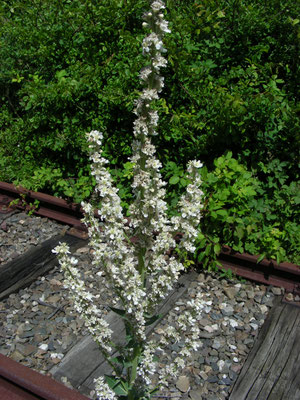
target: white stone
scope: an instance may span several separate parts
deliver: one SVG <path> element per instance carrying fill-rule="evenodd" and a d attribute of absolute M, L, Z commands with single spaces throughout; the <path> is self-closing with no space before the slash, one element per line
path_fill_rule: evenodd
<path fill-rule="evenodd" d="M 225 361 L 223 360 L 219 360 L 217 363 L 218 366 L 220 371 L 222 371 L 222 369 L 223 369 L 225 365 Z"/>
<path fill-rule="evenodd" d="M 61 359 L 64 357 L 64 354 L 60 353 L 51 353 L 50 355 L 52 359 L 56 358 Z"/>
<path fill-rule="evenodd" d="M 231 326 L 231 327 L 235 328 L 239 325 L 237 321 L 233 319 L 230 319 L 229 322 Z"/>
<path fill-rule="evenodd" d="M 260 305 L 260 309 L 263 314 L 264 314 L 268 312 L 268 307 L 265 305 Z"/>

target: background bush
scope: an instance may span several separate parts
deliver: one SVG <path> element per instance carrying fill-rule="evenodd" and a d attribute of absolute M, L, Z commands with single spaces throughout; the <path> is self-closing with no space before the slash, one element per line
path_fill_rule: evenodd
<path fill-rule="evenodd" d="M 200 158 L 207 167 L 207 207 L 211 210 L 218 201 L 224 203 L 215 213 L 204 218 L 203 225 L 212 244 L 215 238 L 251 252 L 263 251 L 268 256 L 295 259 L 299 230 L 297 225 L 299 133 L 299 77 L 300 5 L 293 0 L 220 0 L 184 1 L 168 0 L 167 11 L 172 33 L 166 36 L 169 63 L 164 74 L 166 87 L 157 107 L 161 112 L 160 135 L 155 138 L 158 153 L 165 166 L 164 173 L 171 186 L 169 199 L 171 210 L 186 183 L 183 168 L 189 159 Z M 0 122 L 0 180 L 18 183 L 26 187 L 79 201 L 91 195 L 94 182 L 89 173 L 85 132 L 95 129 L 105 132 L 105 155 L 109 159 L 125 208 L 130 197 L 129 183 L 131 167 L 127 160 L 132 139 L 133 103 L 139 92 L 138 72 L 145 63 L 141 54 L 141 42 L 144 35 L 141 16 L 148 7 L 148 0 L 3 0 L 0 6 L 0 95 L 1 99 Z M 235 178 L 242 187 L 252 187 L 248 194 L 234 193 Z M 239 220 L 230 223 L 240 213 Z"/>

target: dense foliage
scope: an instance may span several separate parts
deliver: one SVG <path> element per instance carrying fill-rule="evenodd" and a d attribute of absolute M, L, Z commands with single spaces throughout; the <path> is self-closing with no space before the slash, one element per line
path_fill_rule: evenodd
<path fill-rule="evenodd" d="M 297 205 L 299 201 L 298 171 L 299 133 L 299 80 L 300 5 L 293 0 L 219 0 L 187 1 L 169 0 L 167 4 L 171 33 L 166 39 L 169 65 L 165 73 L 166 86 L 162 98 L 156 105 L 161 115 L 160 133 L 155 144 L 171 187 L 170 204 L 175 204 L 181 189 L 187 184 L 183 170 L 187 160 L 195 158 L 202 160 L 207 167 L 206 177 L 207 213 L 202 221 L 205 238 L 199 239 L 199 249 L 205 246 L 207 252 L 218 253 L 219 243 L 227 243 L 240 250 L 296 261 L 299 236 Z M 139 94 L 138 72 L 143 64 L 141 49 L 143 11 L 148 9 L 148 0 L 3 0 L 0 5 L 0 95 L 1 99 L 0 122 L 0 180 L 19 183 L 29 188 L 48 192 L 78 201 L 91 195 L 94 183 L 89 173 L 87 147 L 84 134 L 92 129 L 102 130 L 105 135 L 105 156 L 109 159 L 125 207 L 130 196 L 128 181 L 131 177 L 132 167 L 127 161 L 131 151 L 133 113 L 133 102 Z"/>

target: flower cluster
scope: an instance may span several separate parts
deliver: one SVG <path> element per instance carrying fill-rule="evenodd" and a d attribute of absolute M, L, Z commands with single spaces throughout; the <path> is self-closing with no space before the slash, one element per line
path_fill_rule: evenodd
<path fill-rule="evenodd" d="M 201 293 L 198 293 L 195 299 L 187 302 L 185 310 L 180 315 L 178 319 L 174 322 L 174 326 L 169 325 L 164 329 L 159 329 L 159 342 L 152 340 L 147 343 L 143 355 L 143 359 L 139 367 L 138 372 L 147 385 L 151 385 L 153 373 L 157 372 L 159 377 L 158 385 L 168 387 L 168 377 L 176 377 L 179 371 L 185 367 L 185 361 L 192 353 L 202 347 L 203 343 L 199 340 L 200 332 L 198 321 L 201 317 L 201 312 L 206 304 Z M 157 363 L 154 362 L 155 356 L 158 356 L 160 360 L 163 360 L 167 353 L 166 350 L 173 344 L 184 341 L 184 346 L 182 347 L 174 361 L 158 368 Z M 178 306 L 176 311 L 179 311 Z"/>
<path fill-rule="evenodd" d="M 115 394 L 105 382 L 103 377 L 100 377 L 94 380 L 96 393 L 100 393 L 103 400 L 116 400 L 117 398 L 115 395 Z"/>
<path fill-rule="evenodd" d="M 194 251 L 194 242 L 201 216 L 202 200 L 201 182 L 198 170 L 203 165 L 198 161 L 189 162 L 187 170 L 189 182 L 186 193 L 180 199 L 179 216 L 168 218 L 165 198 L 166 190 L 160 171 L 162 165 L 155 155 L 155 148 L 151 140 L 157 133 L 158 113 L 153 106 L 165 84 L 160 74 L 160 68 L 165 67 L 168 62 L 163 55 L 166 51 L 162 39 L 164 34 L 170 31 L 163 15 L 164 3 L 160 0 L 154 0 L 151 4 L 151 10 L 144 15 L 144 26 L 150 30 L 150 34 L 142 41 L 143 52 L 149 63 L 140 71 L 140 78 L 143 89 L 135 104 L 134 138 L 130 160 L 134 165 L 132 189 L 135 199 L 129 208 L 130 216 L 129 226 L 125 227 L 125 221 L 118 192 L 106 167 L 107 162 L 102 153 L 103 134 L 97 131 L 90 132 L 87 137 L 89 143 L 92 174 L 96 181 L 95 191 L 101 204 L 98 216 L 93 207 L 87 203 L 82 204 L 85 213 L 84 222 L 87 227 L 93 254 L 93 263 L 100 271 L 96 274 L 107 282 L 114 291 L 115 295 L 109 306 L 118 309 L 125 321 L 127 337 L 131 336 L 127 348 L 123 351 L 118 347 L 120 356 L 132 369 L 126 372 L 129 380 L 126 385 L 122 383 L 123 376 L 119 376 L 115 382 L 128 388 L 128 394 L 144 385 L 144 395 L 150 393 L 152 375 L 156 369 L 155 354 L 158 350 L 163 355 L 167 346 L 185 338 L 185 346 L 172 363 L 161 370 L 159 384 L 167 385 L 167 376 L 176 376 L 179 369 L 184 367 L 184 358 L 201 346 L 197 324 L 197 314 L 201 300 L 200 296 L 187 304 L 187 310 L 182 312 L 175 325 L 164 330 L 159 344 L 151 341 L 147 343 L 145 333 L 147 323 L 161 301 L 173 287 L 184 267 L 180 261 L 168 251 L 177 246 L 174 237 L 176 232 L 181 231 L 183 236 L 179 246 L 187 251 Z M 99 345 L 104 355 L 110 360 L 112 351 L 111 332 L 99 309 L 93 296 L 85 287 L 76 268 L 77 260 L 69 255 L 69 249 L 65 244 L 61 244 L 54 250 L 65 273 L 65 284 L 71 291 L 75 307 L 83 316 L 89 330 Z M 114 393 L 101 377 L 96 382 L 96 391 L 100 399 L 114 399 Z M 137 236 L 137 241 L 131 241 L 129 236 Z"/>
<path fill-rule="evenodd" d="M 64 284 L 70 291 L 75 310 L 82 316 L 88 329 L 102 350 L 105 354 L 109 353 L 111 350 L 110 344 L 112 332 L 107 322 L 102 317 L 102 311 L 97 306 L 94 301 L 94 296 L 86 288 L 84 283 L 80 278 L 77 268 L 75 268 L 77 261 L 75 258 L 68 255 L 70 252 L 68 247 L 64 242 L 53 249 L 53 253 L 57 254 L 60 265 L 64 273 L 65 278 L 64 280 Z"/>

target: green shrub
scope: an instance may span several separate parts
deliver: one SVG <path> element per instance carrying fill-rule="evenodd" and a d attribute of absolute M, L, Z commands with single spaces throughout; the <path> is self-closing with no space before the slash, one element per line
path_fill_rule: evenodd
<path fill-rule="evenodd" d="M 227 244 L 234 250 L 241 253 L 246 252 L 253 254 L 261 254 L 260 260 L 264 258 L 273 259 L 279 263 L 288 260 L 295 263 L 300 263 L 300 232 L 298 223 L 299 219 L 300 185 L 293 182 L 289 186 L 285 185 L 287 178 L 283 169 L 284 165 L 275 159 L 269 166 L 260 165 L 266 171 L 272 170 L 272 176 L 268 175 L 268 180 L 265 184 L 260 181 L 229 153 L 215 160 L 215 169 L 209 173 L 204 167 L 202 175 L 203 189 L 206 198 L 197 246 L 196 260 L 204 263 L 204 267 L 213 268 L 218 264 L 217 259 L 222 245 Z"/>
<path fill-rule="evenodd" d="M 163 171 L 172 188 L 169 199 L 171 209 L 178 199 L 181 190 L 187 183 L 184 177 L 184 167 L 188 159 L 201 159 L 207 167 L 207 191 L 215 190 L 207 206 L 213 215 L 204 217 L 203 224 L 209 221 L 213 224 L 207 231 L 212 249 L 218 250 L 219 244 L 227 242 L 236 248 L 282 258 L 289 257 L 297 251 L 298 224 L 294 206 L 297 176 L 299 141 L 299 78 L 300 4 L 292 0 L 213 0 L 193 1 L 168 0 L 166 5 L 172 33 L 166 37 L 168 60 L 163 97 L 156 105 L 161 115 L 159 134 L 155 139 L 156 148 L 165 167 Z M 85 132 L 96 129 L 105 133 L 105 155 L 109 160 L 125 209 L 130 198 L 130 167 L 127 163 L 131 150 L 134 99 L 138 97 L 138 73 L 144 62 L 140 50 L 143 36 L 141 15 L 149 8 L 146 0 L 52 0 L 3 0 L 0 5 L 0 127 L 0 180 L 12 182 L 79 202 L 91 196 L 94 182 L 90 175 Z M 218 162 L 225 163 L 223 172 L 216 176 Z M 243 193 L 243 186 L 248 187 L 249 193 Z M 221 157 L 229 151 L 232 156 Z M 233 183 L 238 180 L 240 189 Z"/>

